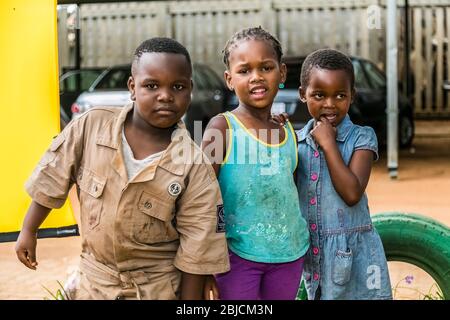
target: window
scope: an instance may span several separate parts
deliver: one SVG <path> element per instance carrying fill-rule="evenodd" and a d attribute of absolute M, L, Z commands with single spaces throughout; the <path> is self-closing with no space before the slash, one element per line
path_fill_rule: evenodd
<path fill-rule="evenodd" d="M 115 89 L 128 90 L 127 83 L 131 71 L 128 69 L 113 69 L 108 72 L 99 82 L 95 88 L 96 90 L 99 89 Z"/>
<path fill-rule="evenodd" d="M 65 92 L 76 92 L 83 91 L 87 90 L 99 75 L 102 72 L 98 71 L 86 70 L 73 72 L 65 77 L 63 74 L 60 84 L 60 91 Z M 79 81 L 79 86 L 78 84 Z"/>
<path fill-rule="evenodd" d="M 200 69 L 200 75 L 202 75 L 206 84 L 209 89 L 221 89 L 223 88 L 223 84 L 216 74 L 210 69 L 206 67 Z"/>
<path fill-rule="evenodd" d="M 193 72 L 193 76 L 194 88 L 197 90 L 205 90 L 207 87 L 207 83 L 206 85 L 204 77 L 201 72 L 201 67 L 195 66 Z"/>
<path fill-rule="evenodd" d="M 369 89 L 370 87 L 365 74 L 359 61 L 355 60 L 352 60 L 353 68 L 354 68 L 355 80 L 355 86 L 356 88 Z"/>
<path fill-rule="evenodd" d="M 380 90 L 385 90 L 386 88 L 386 79 L 383 73 L 372 63 L 367 61 L 362 61 L 363 64 L 368 77 L 371 85 L 373 89 Z"/>

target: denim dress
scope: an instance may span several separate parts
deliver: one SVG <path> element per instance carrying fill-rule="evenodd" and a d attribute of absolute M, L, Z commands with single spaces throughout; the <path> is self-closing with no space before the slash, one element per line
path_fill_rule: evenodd
<path fill-rule="evenodd" d="M 306 256 L 304 268 L 303 278 L 309 299 L 392 299 L 392 294 L 386 258 L 381 240 L 371 221 L 366 193 L 355 206 L 348 206 L 334 189 L 323 152 L 317 145 L 310 134 L 314 124 L 313 118 L 303 129 L 297 132 L 298 142 L 299 162 L 297 180 L 301 211 L 309 226 L 311 247 Z M 354 151 L 363 149 L 373 151 L 377 160 L 378 156 L 377 140 L 373 128 L 354 125 L 348 115 L 337 127 L 336 142 L 344 162 L 348 166 Z"/>

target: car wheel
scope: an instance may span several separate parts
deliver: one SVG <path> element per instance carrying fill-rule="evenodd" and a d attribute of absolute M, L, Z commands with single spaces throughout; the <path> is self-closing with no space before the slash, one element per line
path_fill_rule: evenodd
<path fill-rule="evenodd" d="M 411 146 L 413 140 L 414 134 L 414 126 L 413 119 L 409 117 L 404 115 L 400 115 L 399 126 L 399 144 L 401 148 L 403 148 Z"/>
<path fill-rule="evenodd" d="M 408 214 L 393 212 L 376 214 L 372 218 L 374 226 L 381 237 L 387 260 L 406 262 L 414 265 L 425 271 L 435 280 L 442 291 L 445 299 L 450 299 L 450 229 L 437 221 L 418 214 Z"/>

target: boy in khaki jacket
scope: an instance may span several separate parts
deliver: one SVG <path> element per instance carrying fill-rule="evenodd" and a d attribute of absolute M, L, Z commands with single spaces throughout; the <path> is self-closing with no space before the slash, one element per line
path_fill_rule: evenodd
<path fill-rule="evenodd" d="M 181 119 L 190 104 L 192 87 L 192 68 L 189 54 L 183 46 L 174 40 L 166 38 L 153 38 L 142 43 L 136 50 L 128 85 L 133 102 L 123 108 L 93 108 L 71 123 L 56 137 L 27 182 L 26 189 L 33 200 L 28 210 L 16 246 L 16 252 L 20 261 L 31 269 L 36 269 L 36 232 L 51 210 L 62 206 L 73 183 L 77 185 L 81 210 L 82 249 L 78 284 L 68 295 L 73 299 L 201 299 L 203 295 L 204 276 L 229 271 L 229 265 L 226 241 L 221 223 L 222 203 L 219 186 L 212 168 L 205 156 L 190 138 Z"/>

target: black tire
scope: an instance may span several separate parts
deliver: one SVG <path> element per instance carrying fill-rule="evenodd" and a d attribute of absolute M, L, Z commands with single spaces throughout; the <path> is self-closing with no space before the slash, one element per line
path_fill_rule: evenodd
<path fill-rule="evenodd" d="M 373 216 L 373 222 L 376 229 L 380 235 L 388 261 L 398 261 L 410 263 L 426 271 L 436 282 L 442 291 L 445 300 L 450 300 L 450 229 L 444 225 L 432 219 L 416 214 L 410 214 L 391 212 L 377 214 Z"/>
<path fill-rule="evenodd" d="M 406 148 L 411 146 L 414 136 L 414 123 L 412 118 L 406 115 L 400 115 L 399 120 L 398 128 L 399 136 L 399 146 L 402 148 Z"/>

